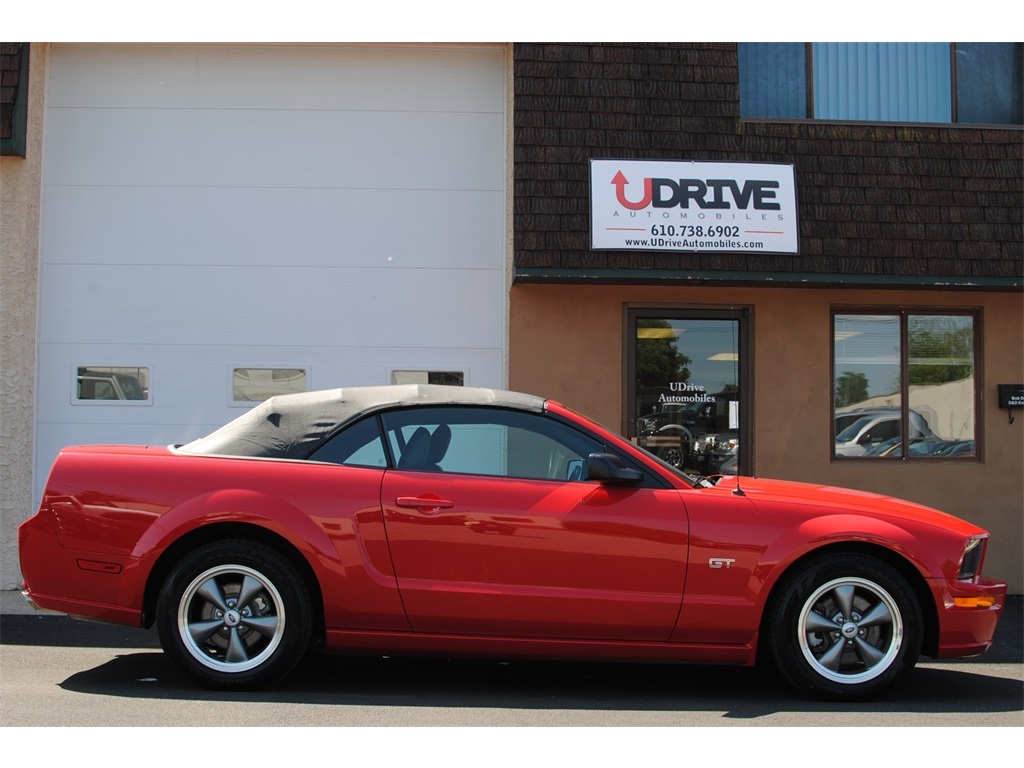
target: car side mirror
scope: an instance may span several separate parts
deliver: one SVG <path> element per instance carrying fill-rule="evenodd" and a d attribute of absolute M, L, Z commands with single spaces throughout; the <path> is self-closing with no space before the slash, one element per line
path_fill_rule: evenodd
<path fill-rule="evenodd" d="M 608 485 L 630 485 L 640 483 L 643 479 L 643 473 L 639 470 L 627 467 L 619 457 L 613 454 L 603 453 L 593 453 L 588 456 L 587 467 L 587 479 L 595 480 Z"/>

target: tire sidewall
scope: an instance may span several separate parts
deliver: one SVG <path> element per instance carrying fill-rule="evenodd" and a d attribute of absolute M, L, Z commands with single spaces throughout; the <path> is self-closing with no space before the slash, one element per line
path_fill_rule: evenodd
<path fill-rule="evenodd" d="M 817 697 L 835 700 L 861 700 L 874 698 L 912 669 L 920 653 L 923 621 L 919 602 L 908 582 L 897 570 L 882 561 L 867 555 L 851 554 L 827 557 L 811 563 L 792 577 L 783 585 L 769 624 L 769 641 L 774 661 L 782 675 L 794 686 Z M 801 647 L 801 614 L 807 602 L 820 587 L 839 579 L 857 579 L 864 580 L 886 592 L 898 609 L 903 627 L 899 648 L 881 673 L 863 682 L 837 682 L 822 675 L 806 658 Z"/>
<path fill-rule="evenodd" d="M 311 642 L 312 605 L 306 585 L 293 566 L 275 550 L 258 543 L 238 540 L 207 544 L 188 554 L 170 571 L 161 588 L 157 603 L 156 624 L 162 647 L 175 666 L 189 679 L 204 687 L 222 689 L 248 689 L 265 687 L 282 680 L 302 659 Z M 283 606 L 284 629 L 277 647 L 257 666 L 237 672 L 220 671 L 204 664 L 194 656 L 181 632 L 178 619 L 180 603 L 191 584 L 202 574 L 220 566 L 238 566 L 242 569 L 253 571 L 275 588 Z"/>

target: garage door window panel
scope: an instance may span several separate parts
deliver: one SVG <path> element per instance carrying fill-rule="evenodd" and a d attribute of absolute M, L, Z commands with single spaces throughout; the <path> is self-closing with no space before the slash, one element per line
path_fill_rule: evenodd
<path fill-rule="evenodd" d="M 307 391 L 308 372 L 303 368 L 232 368 L 232 404 L 248 404 L 263 401 L 273 396 L 299 393 Z"/>
<path fill-rule="evenodd" d="M 150 386 L 150 368 L 146 366 L 132 366 L 76 365 L 74 369 L 74 378 L 72 386 L 72 404 L 143 405 L 152 405 Z"/>

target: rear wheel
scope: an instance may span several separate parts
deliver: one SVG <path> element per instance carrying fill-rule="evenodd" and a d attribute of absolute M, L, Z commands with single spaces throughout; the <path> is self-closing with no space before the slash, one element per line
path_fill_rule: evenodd
<path fill-rule="evenodd" d="M 783 590 L 770 618 L 768 640 L 776 663 L 783 675 L 798 688 L 821 697 L 842 700 L 873 698 L 913 668 L 920 652 L 923 620 L 916 596 L 904 577 L 889 565 L 871 556 L 850 554 L 832 557 L 811 563 L 779 587 Z"/>
<path fill-rule="evenodd" d="M 288 561 L 271 548 L 252 542 L 239 540 L 215 543 L 199 548 L 182 559 L 166 578 L 158 599 L 156 623 L 163 650 L 186 676 L 202 686 L 226 689 L 252 688 L 269 685 L 283 678 L 303 658 L 311 639 L 312 603 L 305 582 Z"/>

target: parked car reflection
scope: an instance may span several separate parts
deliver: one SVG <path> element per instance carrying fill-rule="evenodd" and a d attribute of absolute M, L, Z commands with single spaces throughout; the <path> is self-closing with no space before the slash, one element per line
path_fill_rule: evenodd
<path fill-rule="evenodd" d="M 947 445 L 940 455 L 947 457 L 957 456 L 972 457 L 976 457 L 976 448 L 974 440 L 958 440 L 954 441 L 948 441 Z"/>
<path fill-rule="evenodd" d="M 909 456 L 956 457 L 975 457 L 975 440 L 945 440 L 940 438 L 932 437 L 930 438 L 914 438 L 910 440 L 909 451 Z M 886 441 L 867 450 L 862 456 L 867 457 L 890 457 L 899 458 L 903 456 L 903 440 L 897 437 Z"/>
<path fill-rule="evenodd" d="M 887 408 L 885 412 L 866 413 L 837 434 L 835 440 L 835 456 L 866 456 L 868 452 L 893 439 L 899 440 L 902 432 L 902 422 L 900 413 Z M 923 416 L 912 409 L 908 415 L 910 438 L 936 437 Z"/>
<path fill-rule="evenodd" d="M 137 376 L 120 369 L 110 368 L 93 368 L 79 367 L 77 373 L 77 386 L 76 399 L 81 400 L 147 400 L 147 394 L 144 387 Z"/>
<path fill-rule="evenodd" d="M 711 472 L 710 459 L 716 441 L 722 431 L 729 429 L 730 424 L 731 404 L 737 402 L 738 396 L 735 392 L 722 391 L 709 395 L 710 399 L 696 403 L 662 403 L 655 405 L 654 410 L 637 419 L 638 443 L 664 461 L 680 469 L 691 469 L 707 474 Z"/>
<path fill-rule="evenodd" d="M 728 474 L 721 469 L 727 463 L 738 459 L 739 451 L 739 438 L 737 432 L 726 432 L 718 435 L 713 443 L 709 461 L 709 474 Z"/>
<path fill-rule="evenodd" d="M 729 475 L 734 476 L 739 474 L 738 463 L 739 458 L 738 453 L 728 458 L 718 469 L 718 474 L 723 475 Z"/>

